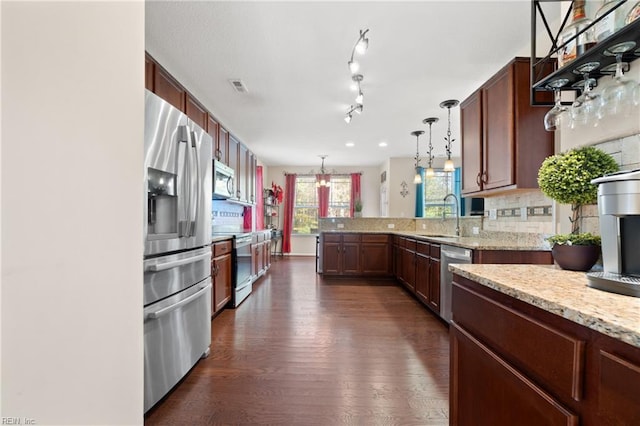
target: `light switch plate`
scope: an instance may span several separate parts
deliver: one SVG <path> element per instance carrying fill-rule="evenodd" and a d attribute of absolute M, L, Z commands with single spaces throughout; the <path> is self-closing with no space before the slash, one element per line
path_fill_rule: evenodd
<path fill-rule="evenodd" d="M 479 227 L 472 227 L 472 231 L 473 235 L 479 235 Z"/>
<path fill-rule="evenodd" d="M 489 209 L 489 220 L 497 220 L 497 209 L 493 208 L 495 209 Z"/>
<path fill-rule="evenodd" d="M 344 228 L 344 224 L 342 223 L 338 223 L 337 226 L 338 229 L 342 229 Z"/>
<path fill-rule="evenodd" d="M 395 228 L 395 224 L 391 224 L 393 223 L 387 225 L 388 229 L 393 229 Z"/>

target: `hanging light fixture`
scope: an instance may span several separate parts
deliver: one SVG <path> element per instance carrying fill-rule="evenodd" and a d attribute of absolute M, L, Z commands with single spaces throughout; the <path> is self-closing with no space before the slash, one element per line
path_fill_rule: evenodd
<path fill-rule="evenodd" d="M 447 156 L 447 160 L 445 161 L 444 168 L 444 172 L 453 172 L 455 169 L 453 161 L 451 159 L 451 144 L 456 140 L 451 138 L 451 125 L 450 112 L 451 108 L 457 106 L 460 102 L 457 100 L 446 100 L 440 103 L 440 108 L 448 108 L 448 122 L 447 135 L 445 138 L 446 143 L 445 148 Z"/>
<path fill-rule="evenodd" d="M 320 171 L 319 176 L 320 174 L 320 179 L 316 181 L 316 187 L 328 187 L 330 186 L 330 182 L 326 181 L 325 177 L 326 173 L 326 171 L 324 167 L 324 161 L 327 156 L 328 155 L 322 155 L 318 156 L 322 159 L 322 162 Z"/>
<path fill-rule="evenodd" d="M 428 162 L 428 167 L 426 170 L 425 174 L 427 178 L 433 177 L 435 174 L 432 164 L 434 157 L 432 153 L 433 148 L 432 141 L 432 124 L 440 120 L 436 117 L 430 117 L 423 120 L 423 124 L 429 124 L 429 133 L 428 156 L 427 154 Z"/>
<path fill-rule="evenodd" d="M 350 123 L 354 112 L 359 114 L 361 113 L 363 109 L 363 105 L 361 104 L 357 104 L 355 105 L 351 105 L 347 111 L 347 112 L 344 119 L 346 123 Z"/>
<path fill-rule="evenodd" d="M 359 69 L 359 63 L 353 59 L 356 52 L 360 54 L 364 54 L 367 50 L 369 41 L 366 35 L 369 29 L 364 30 L 360 30 L 358 39 L 352 50 L 351 56 L 349 62 L 348 60 L 348 65 L 350 70 L 352 74 L 356 74 Z"/>
<path fill-rule="evenodd" d="M 419 156 L 419 136 L 425 133 L 425 132 L 421 130 L 417 130 L 412 132 L 411 131 L 411 135 L 416 136 L 416 148 L 415 165 L 415 169 L 414 184 L 418 184 L 422 183 L 422 179 L 421 174 L 419 170 L 420 157 Z"/>

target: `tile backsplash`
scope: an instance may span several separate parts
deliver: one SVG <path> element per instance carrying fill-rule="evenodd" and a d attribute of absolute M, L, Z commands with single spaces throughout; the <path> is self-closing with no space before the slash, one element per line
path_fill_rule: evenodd
<path fill-rule="evenodd" d="M 491 197 L 485 199 L 485 216 L 483 220 L 483 230 L 488 231 L 513 232 L 548 234 L 553 233 L 553 201 L 547 197 L 538 189 L 519 192 L 511 195 Z"/>

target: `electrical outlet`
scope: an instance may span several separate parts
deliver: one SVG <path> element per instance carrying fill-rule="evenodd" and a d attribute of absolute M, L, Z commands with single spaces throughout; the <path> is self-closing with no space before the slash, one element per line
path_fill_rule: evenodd
<path fill-rule="evenodd" d="M 495 209 L 489 209 L 489 220 L 497 220 L 497 209 L 493 208 Z"/>
<path fill-rule="evenodd" d="M 342 229 L 344 228 L 344 224 L 342 223 L 338 223 L 337 226 L 338 229 Z"/>
<path fill-rule="evenodd" d="M 472 231 L 473 235 L 479 235 L 479 227 L 472 227 Z"/>
<path fill-rule="evenodd" d="M 521 212 L 521 219 L 523 220 L 527 220 L 528 216 L 527 207 L 522 207 L 520 208 Z"/>
<path fill-rule="evenodd" d="M 422 225 L 422 229 L 425 230 L 426 228 L 426 224 L 423 223 Z"/>
<path fill-rule="evenodd" d="M 391 223 L 387 225 L 388 229 L 393 229 L 395 228 L 395 224 Z"/>

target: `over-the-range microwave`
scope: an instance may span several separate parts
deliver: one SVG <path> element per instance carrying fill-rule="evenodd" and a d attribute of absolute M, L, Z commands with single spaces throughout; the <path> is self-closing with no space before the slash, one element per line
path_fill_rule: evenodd
<path fill-rule="evenodd" d="M 232 168 L 217 160 L 213 160 L 213 199 L 226 199 L 234 197 L 234 183 L 235 173 Z"/>

